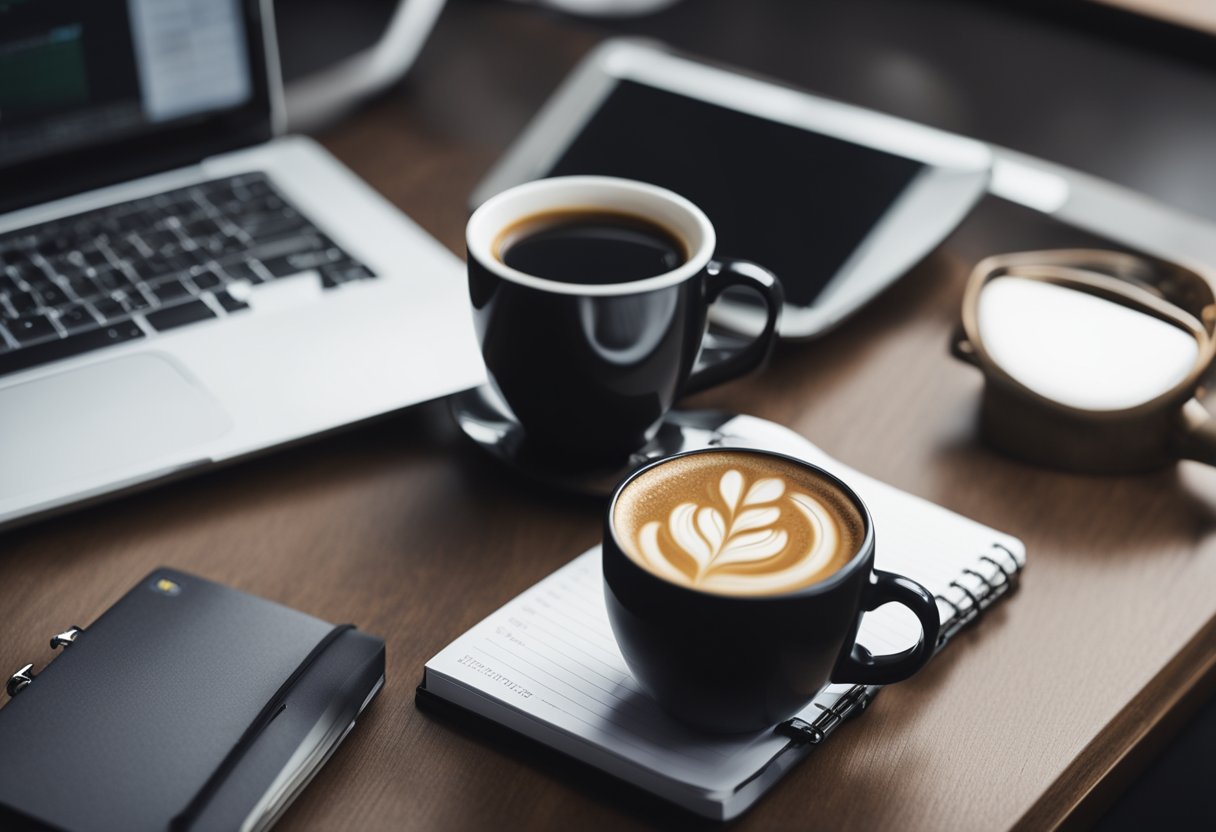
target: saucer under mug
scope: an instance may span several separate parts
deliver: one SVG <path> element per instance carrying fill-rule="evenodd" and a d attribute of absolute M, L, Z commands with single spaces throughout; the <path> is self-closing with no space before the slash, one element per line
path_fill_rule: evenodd
<path fill-rule="evenodd" d="M 586 465 L 562 465 L 543 449 L 537 451 L 529 441 L 524 429 L 490 388 L 482 386 L 456 394 L 449 399 L 449 407 L 454 419 L 467 437 L 496 459 L 532 479 L 563 491 L 597 497 L 606 497 L 623 477 L 651 460 L 688 450 L 715 446 L 724 439 L 718 428 L 735 418 L 733 414 L 710 411 L 669 411 L 652 440 L 614 464 Z"/>

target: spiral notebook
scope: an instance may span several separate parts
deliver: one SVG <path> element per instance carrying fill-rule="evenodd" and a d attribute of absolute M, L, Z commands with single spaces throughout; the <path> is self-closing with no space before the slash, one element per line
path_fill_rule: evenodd
<path fill-rule="evenodd" d="M 427 662 L 418 700 L 420 704 L 437 699 L 490 720 L 698 814 L 724 821 L 741 814 L 849 717 L 862 711 L 880 690 L 875 686 L 830 685 L 796 717 L 761 733 L 725 737 L 697 733 L 672 720 L 637 688 L 615 644 L 604 606 L 599 546 L 581 555 L 498 609 Z M 936 595 L 942 627 L 937 649 L 1015 587 L 1026 560 L 1021 541 L 852 470 L 815 449 L 801 455 L 834 472 L 853 486 L 872 511 L 879 540 L 876 567 L 914 577 Z M 864 616 L 858 640 L 875 653 L 895 652 L 915 642 L 920 629 L 913 615 L 903 607 L 888 605 Z"/>

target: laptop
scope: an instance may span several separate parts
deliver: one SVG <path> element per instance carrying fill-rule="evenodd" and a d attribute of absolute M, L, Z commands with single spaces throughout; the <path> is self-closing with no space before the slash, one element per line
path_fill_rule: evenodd
<path fill-rule="evenodd" d="M 482 383 L 485 376 L 472 326 L 463 263 L 311 140 L 282 134 L 280 89 L 269 0 L 61 0 L 0 4 L 0 461 L 0 527 L 90 499 L 174 477 Z"/>

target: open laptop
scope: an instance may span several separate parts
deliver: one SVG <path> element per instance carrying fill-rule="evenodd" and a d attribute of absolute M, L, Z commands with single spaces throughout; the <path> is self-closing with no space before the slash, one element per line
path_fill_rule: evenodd
<path fill-rule="evenodd" d="M 257 0 L 53 0 L 0 3 L 0 527 L 79 501 L 192 471 L 480 383 L 483 378 L 461 262 L 307 138 L 280 136 L 280 89 L 268 2 Z"/>

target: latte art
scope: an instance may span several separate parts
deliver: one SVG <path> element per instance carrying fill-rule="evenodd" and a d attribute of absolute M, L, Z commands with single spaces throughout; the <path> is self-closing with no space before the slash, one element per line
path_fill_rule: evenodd
<path fill-rule="evenodd" d="M 639 565 L 665 580 L 705 591 L 731 595 L 769 595 L 792 591 L 823 580 L 849 561 L 857 549 L 864 529 L 860 513 L 840 490 L 791 463 L 734 451 L 678 458 L 644 473 L 621 494 L 613 519 L 622 548 Z"/>

